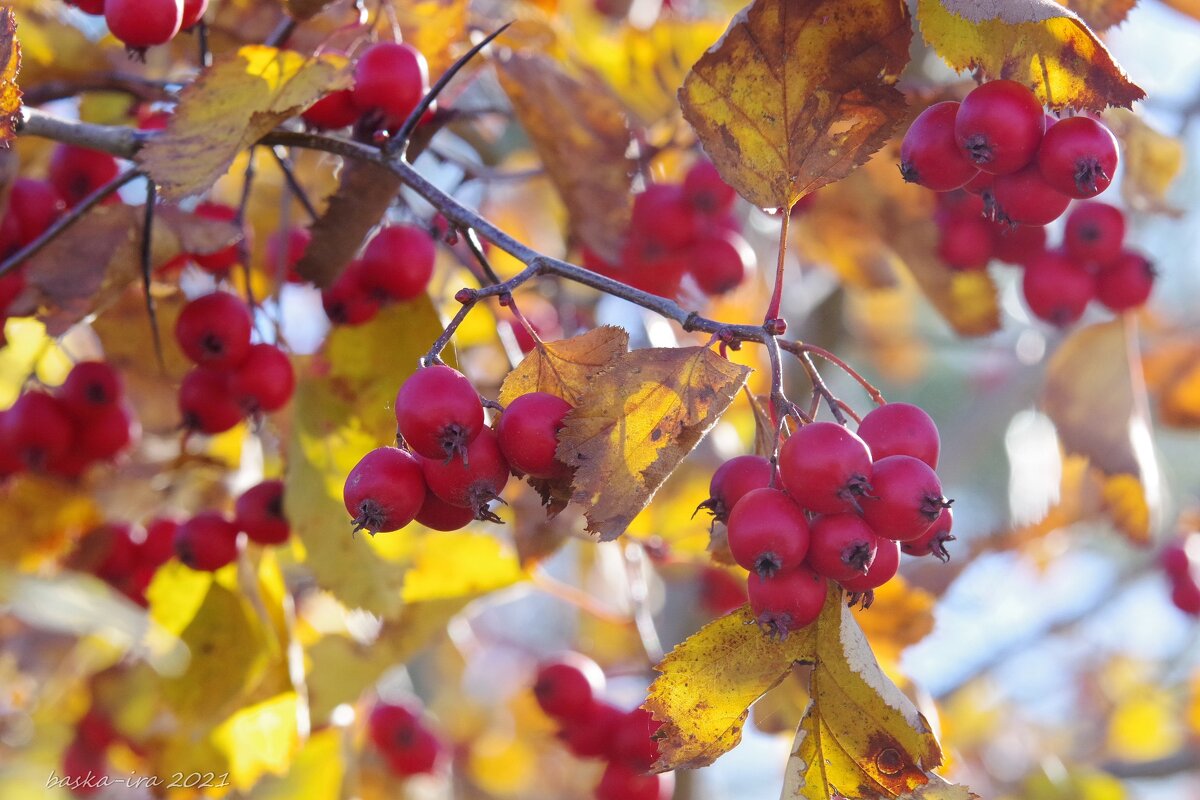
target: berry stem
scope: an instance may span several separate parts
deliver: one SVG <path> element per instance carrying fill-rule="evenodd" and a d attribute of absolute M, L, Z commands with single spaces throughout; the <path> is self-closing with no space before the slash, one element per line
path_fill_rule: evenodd
<path fill-rule="evenodd" d="M 781 219 L 778 254 L 774 287 L 764 320 L 765 325 L 778 318 L 781 306 L 788 235 L 790 220 L 790 208 L 779 210 Z"/>
<path fill-rule="evenodd" d="M 419 361 L 420 366 L 426 366 L 443 363 L 440 357 L 441 353 L 449 343 L 455 333 L 470 312 L 478 302 L 478 298 L 474 297 L 465 302 L 447 325 L 443 332 Z"/>
<path fill-rule="evenodd" d="M 810 354 L 821 358 L 841 369 L 850 377 L 861 385 L 876 405 L 886 405 L 886 400 L 880 391 L 864 377 L 844 361 L 829 351 L 821 347 L 807 343 L 783 341 L 781 347 L 799 358 L 804 354 Z"/>
<path fill-rule="evenodd" d="M 813 397 L 813 406 L 811 416 L 815 417 L 819 406 L 819 402 L 823 399 L 837 422 L 843 426 L 847 424 L 847 419 L 843 412 L 845 404 L 835 397 L 823 379 L 812 360 L 810 352 L 802 352 L 795 355 L 806 371 L 812 385 Z"/>
<path fill-rule="evenodd" d="M 246 297 L 252 313 L 257 306 L 252 283 L 251 261 L 248 241 L 245 232 L 248 205 L 256 173 L 255 158 L 256 146 L 251 146 L 248 150 L 241 195 L 234 219 L 234 223 L 242 235 L 237 244 L 237 254 L 242 267 L 245 284 Z"/>
<path fill-rule="evenodd" d="M 315 222 L 320 216 L 312 202 L 297 179 L 288 158 L 281 152 L 282 148 L 278 147 L 269 147 L 270 151 L 280 169 L 291 192 L 295 199 L 300 203 L 311 220 Z"/>

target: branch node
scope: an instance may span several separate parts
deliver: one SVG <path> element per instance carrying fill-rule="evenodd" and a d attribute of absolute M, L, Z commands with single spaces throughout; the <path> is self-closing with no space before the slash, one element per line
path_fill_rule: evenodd
<path fill-rule="evenodd" d="M 464 287 L 455 294 L 454 299 L 458 302 L 465 305 L 475 303 L 478 299 L 478 291 L 468 287 Z"/>

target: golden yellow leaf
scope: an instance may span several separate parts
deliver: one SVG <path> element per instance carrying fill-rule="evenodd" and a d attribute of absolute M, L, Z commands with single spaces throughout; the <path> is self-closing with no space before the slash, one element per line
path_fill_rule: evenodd
<path fill-rule="evenodd" d="M 679 92 L 682 111 L 724 179 L 752 203 L 763 208 L 789 208 L 803 195 L 846 176 L 883 145 L 905 113 L 906 101 L 894 85 L 909 58 L 911 26 L 906 2 L 894 0 L 755 0 L 731 25 L 719 42 L 696 62 Z"/>
<path fill-rule="evenodd" d="M 746 380 L 750 369 L 727 361 L 704 347 L 641 349 L 620 356 L 610 369 L 594 379 L 580 403 L 568 414 L 559 436 L 558 459 L 575 469 L 573 501 L 584 506 L 588 530 L 607 541 L 619 536 L 681 461 L 716 422 Z"/>
<path fill-rule="evenodd" d="M 500 82 L 512 103 L 517 118 L 532 142 L 569 212 L 571 232 L 606 260 L 616 261 L 632 208 L 631 178 L 637 168 L 629 153 L 632 140 L 625 109 L 606 84 L 595 73 L 582 69 L 570 73 L 556 60 L 542 54 L 514 54 L 496 66 Z"/>
<path fill-rule="evenodd" d="M 395 4 L 396 14 L 405 42 L 417 48 L 428 61 L 430 80 L 434 81 L 453 63 L 456 57 L 452 48 L 467 40 L 468 0 L 403 0 Z"/>
<path fill-rule="evenodd" d="M 18 23 L 21 54 L 21 84 L 26 93 L 36 89 L 40 83 L 57 79 L 69 79 L 92 75 L 111 68 L 107 51 L 76 27 L 61 18 L 59 10 L 42 0 L 15 0 L 4 5 L 14 7 Z"/>
<path fill-rule="evenodd" d="M 447 532 L 432 532 L 423 536 L 417 544 L 411 566 L 405 576 L 402 599 L 407 603 L 474 597 L 509 586 L 526 578 L 515 554 L 496 538 L 486 534 L 463 531 Z"/>
<path fill-rule="evenodd" d="M 8 479 L 0 489 L 0 564 L 31 567 L 44 560 L 50 560 L 65 551 L 84 532 L 102 520 L 94 502 L 83 489 L 52 478 L 24 473 Z"/>
<path fill-rule="evenodd" d="M 230 782 L 238 789 L 245 791 L 266 774 L 282 775 L 287 772 L 293 756 L 300 744 L 298 725 L 298 698 L 294 692 L 286 692 L 270 699 L 240 709 L 217 727 L 212 734 L 213 744 L 226 755 Z"/>
<path fill-rule="evenodd" d="M 612 326 L 604 326 L 565 340 L 545 342 L 531 350 L 516 368 L 505 377 L 499 393 L 499 402 L 506 406 L 521 395 L 531 392 L 545 392 L 559 397 L 576 406 L 588 391 L 592 381 L 628 349 L 628 334 L 622 329 Z"/>
<path fill-rule="evenodd" d="M 1183 170 L 1186 158 L 1186 150 L 1182 141 L 1158 131 L 1142 117 L 1124 109 L 1111 109 L 1104 114 L 1104 120 L 1121 140 L 1121 155 L 1124 171 L 1121 185 L 1122 197 L 1133 209 L 1154 212 L 1177 213 L 1167 201 L 1166 194 Z"/>
<path fill-rule="evenodd" d="M 1138 0 L 1057 0 L 1061 4 L 1065 5 L 1076 14 L 1094 31 L 1101 32 L 1122 23 L 1136 4 Z"/>
<path fill-rule="evenodd" d="M 1200 426 L 1200 344 L 1187 337 L 1181 337 L 1175 341 L 1168 341 L 1156 347 L 1146 354 L 1145 361 L 1146 380 L 1150 390 L 1156 397 L 1161 419 L 1166 424 L 1179 427 L 1194 428 Z"/>
<path fill-rule="evenodd" d="M 21 65 L 21 45 L 15 37 L 17 25 L 11 8 L 0 9 L 0 142 L 9 142 L 16 137 L 15 127 L 20 118 L 22 93 L 16 81 Z"/>
<path fill-rule="evenodd" d="M 928 783 L 911 793 L 904 795 L 900 800 L 980 800 L 979 796 L 963 786 L 950 784 L 935 775 L 930 775 Z"/>
<path fill-rule="evenodd" d="M 335 726 L 315 733 L 308 739 L 292 761 L 286 775 L 277 778 L 269 776 L 260 781 L 247 795 L 248 800 L 328 800 L 339 797 L 345 771 L 343 752 L 343 731 Z"/>
<path fill-rule="evenodd" d="M 214 64 L 180 94 L 180 101 L 170 119 L 166 131 L 147 142 L 138 155 L 139 164 L 155 179 L 166 197 L 179 198 L 205 191 L 227 170 L 236 156 L 282 122 L 305 108 L 325 93 L 346 87 L 350 80 L 343 57 L 328 55 L 308 58 L 297 52 L 250 44 Z"/>
<path fill-rule="evenodd" d="M 1110 105 L 1128 107 L 1146 94 L 1130 80 L 1105 47 L 1077 15 L 1052 0 L 1026 0 L 1020 3 L 993 3 L 976 0 L 918 0 L 918 13 L 925 41 L 955 70 L 977 70 L 986 79 L 1010 79 L 1031 87 L 1045 105 L 1055 109 L 1070 108 L 1099 111 Z"/>
<path fill-rule="evenodd" d="M 1185 732 L 1178 701 L 1167 688 L 1144 683 L 1124 695 L 1109 718 L 1107 734 L 1107 748 L 1112 755 L 1127 761 L 1151 760 L 1164 757 L 1176 752 L 1184 744 Z"/>

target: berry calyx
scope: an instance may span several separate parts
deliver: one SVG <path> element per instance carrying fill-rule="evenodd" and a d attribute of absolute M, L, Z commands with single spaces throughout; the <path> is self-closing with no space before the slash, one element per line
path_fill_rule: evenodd
<path fill-rule="evenodd" d="M 706 159 L 700 159 L 693 164 L 686 174 L 682 186 L 683 194 L 687 202 L 696 212 L 711 216 L 720 215 L 730 210 L 736 198 L 736 190 L 722 179 L 716 167 Z"/>
<path fill-rule="evenodd" d="M 393 447 L 381 447 L 367 453 L 350 472 L 345 482 L 343 493 L 345 507 L 352 517 L 355 531 L 364 530 L 371 534 L 399 530 L 414 519 L 424 500 L 426 488 L 420 464 L 410 452 Z"/>
<path fill-rule="evenodd" d="M 79 419 L 91 419 L 105 412 L 119 401 L 123 394 L 122 380 L 119 373 L 110 364 L 100 361 L 87 361 L 76 364 L 56 393 L 69 413 Z"/>
<path fill-rule="evenodd" d="M 862 501 L 862 517 L 878 536 L 903 542 L 917 539 L 929 529 L 949 503 L 943 496 L 941 484 L 934 470 L 925 462 L 908 455 L 895 455 L 877 460 L 872 467 L 871 478 L 872 493 Z"/>
<path fill-rule="evenodd" d="M 420 465 L 430 491 L 447 503 L 472 509 L 478 519 L 496 522 L 501 520 L 487 508 L 491 502 L 498 499 L 510 476 L 510 467 L 499 446 L 496 435 L 490 428 L 483 428 L 467 446 L 461 458 L 447 457 L 436 459 L 420 457 Z"/>
<path fill-rule="evenodd" d="M 880 537 L 876 557 L 866 574 L 839 582 L 846 591 L 850 593 L 849 605 L 861 604 L 864 609 L 870 607 L 874 598 L 873 590 L 885 584 L 897 574 L 900 561 L 900 543 L 891 539 Z"/>
<path fill-rule="evenodd" d="M 197 298 L 188 303 L 180 313 L 175 326 L 176 339 L 186 356 L 195 363 L 219 369 L 235 368 L 249 354 L 252 320 L 245 304 L 233 294 L 218 291 Z"/>
<path fill-rule="evenodd" d="M 379 312 L 380 302 L 366 290 L 364 281 L 365 275 L 361 261 L 355 260 L 350 263 L 337 278 L 332 285 L 322 290 L 322 303 L 324 311 L 332 323 L 342 325 L 360 325 L 369 321 Z"/>
<path fill-rule="evenodd" d="M 878 537 L 868 524 L 856 514 L 840 514 L 819 517 L 812 522 L 809 549 L 805 564 L 818 574 L 834 580 L 844 580 L 866 574 L 876 555 L 878 547 Z"/>
<path fill-rule="evenodd" d="M 71 420 L 61 401 L 51 395 L 35 391 L 22 394 L 0 419 L 0 445 L 24 467 L 36 471 L 45 470 L 71 447 L 74 432 Z"/>
<path fill-rule="evenodd" d="M 906 554 L 919 557 L 932 555 L 943 562 L 947 562 L 950 557 L 945 545 L 956 538 L 951 533 L 953 521 L 952 508 L 944 508 L 938 518 L 927 532 L 916 539 L 901 543 L 901 550 Z"/>
<path fill-rule="evenodd" d="M 955 137 L 958 145 L 974 165 L 982 171 L 996 175 L 1010 174 L 1028 165 L 1034 158 L 1045 131 L 1045 116 L 1040 102 L 1029 88 L 1010 80 L 996 80 L 978 86 L 963 99 L 955 118 Z"/>
<path fill-rule="evenodd" d="M 115 159 L 108 154 L 77 146 L 60 144 L 55 147 L 50 159 L 48 179 L 69 208 L 73 207 L 93 192 L 116 178 L 120 170 Z"/>
<path fill-rule="evenodd" d="M 415 453 L 425 458 L 445 460 L 455 458 L 465 458 L 467 448 L 479 434 L 484 424 L 483 409 L 478 395 L 469 380 L 460 372 L 444 365 L 435 365 L 418 370 L 406 380 L 399 390 L 395 407 L 399 433 Z"/>
<path fill-rule="evenodd" d="M 833 514 L 856 510 L 859 498 L 870 491 L 871 455 L 869 447 L 859 436 L 840 425 L 830 422 L 814 422 L 801 427 L 784 443 L 779 456 L 780 475 L 785 487 L 801 506 L 814 513 Z"/>
<path fill-rule="evenodd" d="M 237 558 L 237 541 L 238 531 L 235 525 L 217 512 L 206 511 L 198 514 L 180 525 L 176 530 L 174 540 L 175 553 L 181 562 L 192 569 L 202 571 L 214 571 L 231 563 Z"/>
<path fill-rule="evenodd" d="M 703 508 L 709 511 L 717 522 L 726 522 L 731 511 L 746 494 L 753 490 L 769 487 L 771 478 L 771 464 L 767 458 L 755 455 L 744 455 L 732 458 L 722 464 L 714 473 L 710 481 L 709 498 L 697 507 L 697 511 Z"/>
<path fill-rule="evenodd" d="M 873 456 L 876 460 L 893 455 L 907 455 L 920 459 L 936 470 L 940 449 L 940 438 L 936 424 L 924 410 L 912 404 L 894 402 L 878 406 L 863 417 L 857 431 L 859 437 L 868 445 Z"/>
<path fill-rule="evenodd" d="M 933 104 L 925 109 L 913 120 L 902 140 L 900 169 L 903 180 L 940 192 L 949 191 L 964 186 L 979 174 L 979 168 L 958 146 L 955 136 L 955 121 L 960 106 L 959 102 L 947 101 Z"/>
<path fill-rule="evenodd" d="M 539 705 L 546 714 L 558 720 L 583 719 L 590 715 L 595 699 L 604 691 L 605 679 L 603 671 L 593 660 L 579 653 L 566 653 L 551 661 L 544 662 L 539 666 L 533 687 L 533 693 Z"/>
<path fill-rule="evenodd" d="M 251 541 L 266 545 L 281 544 L 287 540 L 290 532 L 290 526 L 284 513 L 283 500 L 284 483 L 279 480 L 266 480 L 252 487 L 239 496 L 235 504 L 235 525 L 246 534 Z"/>
<path fill-rule="evenodd" d="M 782 571 L 794 569 L 802 563 L 809 549 L 810 535 L 808 523 L 803 511 L 788 494 L 778 489 L 762 488 L 749 492 L 735 506 L 728 520 L 728 542 L 733 559 L 742 567 L 764 578 L 769 578 Z"/>
<path fill-rule="evenodd" d="M 756 573 L 751 573 L 747 584 L 751 610 L 759 627 L 771 638 L 786 639 L 789 633 L 806 627 L 817 619 L 823 607 L 826 595 L 827 581 L 806 566 L 801 567 L 779 573 L 769 578 L 762 578 Z"/>
<path fill-rule="evenodd" d="M 1045 181 L 1058 191 L 1073 198 L 1082 199 L 1096 196 L 1108 187 L 1115 173 L 1118 161 L 1118 147 L 1115 135 L 1102 123 L 1087 116 L 1076 116 L 1061 120 L 1047 130 L 1038 149 L 1037 158 L 1038 167 Z"/>

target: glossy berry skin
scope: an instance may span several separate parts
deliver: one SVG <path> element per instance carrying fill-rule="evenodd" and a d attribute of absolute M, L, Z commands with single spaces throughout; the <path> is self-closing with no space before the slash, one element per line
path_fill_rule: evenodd
<path fill-rule="evenodd" d="M 162 517 L 151 519 L 145 526 L 145 537 L 138 552 L 139 558 L 144 564 L 157 568 L 170 559 L 174 553 L 173 542 L 175 534 L 181 524 L 178 520 Z"/>
<path fill-rule="evenodd" d="M 949 268 L 960 271 L 984 270 L 995 253 L 996 237 L 994 225 L 982 217 L 951 217 L 940 224 L 937 251 L 939 257 Z"/>
<path fill-rule="evenodd" d="M 840 581 L 866 574 L 876 555 L 878 547 L 878 537 L 867 523 L 856 514 L 839 514 L 819 517 L 811 523 L 811 537 L 808 555 L 805 562 L 808 567 L 821 576 Z"/>
<path fill-rule="evenodd" d="M 1046 250 L 1046 232 L 1044 227 L 1021 225 L 1015 227 L 1001 223 L 994 223 L 998 232 L 994 239 L 994 258 L 1009 264 L 1024 266 L 1033 258 Z"/>
<path fill-rule="evenodd" d="M 614 736 L 624 717 L 624 713 L 619 709 L 606 702 L 594 701 L 582 717 L 568 717 L 558 719 L 561 726 L 557 736 L 570 751 L 579 758 L 598 758 L 607 756 L 612 745 Z"/>
<path fill-rule="evenodd" d="M 87 460 L 93 461 L 110 460 L 126 449 L 140 436 L 141 428 L 129 409 L 121 404 L 114 404 L 77 427 L 74 446 L 75 450 Z"/>
<path fill-rule="evenodd" d="M 236 501 L 234 522 L 238 529 L 246 533 L 250 540 L 260 544 L 271 545 L 283 543 L 289 538 L 290 526 L 284 513 L 283 502 L 284 483 L 280 480 L 266 480 L 252 487 L 240 495 Z"/>
<path fill-rule="evenodd" d="M 965 192 L 978 196 L 991 189 L 995 176 L 986 172 L 979 171 L 976 176 L 966 183 L 962 188 Z"/>
<path fill-rule="evenodd" d="M 754 251 L 746 240 L 736 231 L 711 230 L 703 232 L 687 250 L 686 259 L 688 269 L 704 293 L 710 296 L 720 296 L 740 286 L 753 271 L 756 263 Z"/>
<path fill-rule="evenodd" d="M 473 510 L 469 508 L 454 506 L 442 500 L 431 492 L 427 492 L 423 502 L 415 517 L 415 521 L 424 526 L 433 530 L 444 531 L 453 531 L 462 529 L 476 518 Z"/>
<path fill-rule="evenodd" d="M 363 51 L 355 67 L 355 84 L 352 91 L 354 104 L 362 112 L 376 111 L 382 114 L 387 127 L 398 126 L 408 117 L 418 104 L 428 87 L 428 67 L 425 57 L 416 49 L 405 43 L 380 42 Z"/>
<path fill-rule="evenodd" d="M 175 533 L 174 544 L 175 552 L 180 561 L 191 569 L 202 571 L 214 571 L 235 561 L 237 557 L 237 539 L 238 531 L 235 525 L 217 512 L 207 511 L 198 514 L 180 525 Z"/>
<path fill-rule="evenodd" d="M 1095 201 L 1077 204 L 1066 220 L 1063 243 L 1064 250 L 1071 258 L 1082 264 L 1095 265 L 1102 268 L 1112 263 L 1121 255 L 1125 232 L 1125 217 L 1119 208 L 1103 203 Z"/>
<path fill-rule="evenodd" d="M 179 32 L 183 19 L 183 0 L 105 0 L 105 19 L 112 34 L 129 48 L 136 50 L 167 43 Z"/>
<path fill-rule="evenodd" d="M 728 542 L 733 559 L 742 567 L 765 578 L 798 567 L 803 561 L 809 549 L 810 539 L 809 527 L 804 512 L 787 493 L 777 489 L 763 488 L 750 491 L 735 505 L 728 522 Z"/>
<path fill-rule="evenodd" d="M 381 447 L 367 453 L 349 473 L 344 486 L 344 503 L 354 522 L 354 531 L 365 530 L 369 533 L 388 532 L 402 528 L 414 519 L 424 500 L 426 488 L 420 465 L 412 453 L 393 447 Z"/>
<path fill-rule="evenodd" d="M 710 481 L 709 498 L 698 506 L 710 511 L 717 522 L 726 522 L 732 510 L 741 499 L 752 490 L 766 488 L 770 485 L 771 473 L 771 464 L 767 458 L 755 455 L 745 455 L 732 458 L 722 464 L 714 473 Z"/>
<path fill-rule="evenodd" d="M 631 231 L 653 239 L 666 248 L 672 250 L 684 248 L 696 238 L 699 228 L 697 217 L 679 184 L 650 184 L 643 192 L 634 196 L 631 224 Z"/>
<path fill-rule="evenodd" d="M 395 407 L 399 433 L 417 455 L 432 459 L 446 459 L 461 455 L 484 427 L 483 409 L 478 395 L 471 383 L 463 374 L 448 366 L 436 365 L 419 369 L 408 378 L 398 391 Z"/>
<path fill-rule="evenodd" d="M 382 228 L 364 249 L 361 259 L 363 272 L 362 280 L 364 288 L 378 299 L 402 301 L 413 299 L 426 291 L 434 270 L 436 251 L 433 239 L 422 229 L 408 225 L 393 225 Z"/>
<path fill-rule="evenodd" d="M 1020 225 L 1046 225 L 1061 216 L 1070 202 L 1070 198 L 1046 183 L 1036 165 L 1030 165 L 1016 172 L 997 176 L 992 187 L 992 192 L 998 220 Z"/>
<path fill-rule="evenodd" d="M 805 627 L 817 619 L 824 604 L 827 588 L 826 579 L 818 575 L 805 565 L 797 568 L 779 573 L 770 578 L 763 578 L 754 572 L 750 574 L 747 585 L 751 609 L 759 626 L 769 637 L 785 639 L 789 633 Z"/>
<path fill-rule="evenodd" d="M 900 543 L 880 536 L 875 560 L 865 575 L 838 582 L 848 591 L 855 595 L 864 595 L 863 606 L 868 608 L 873 597 L 872 591 L 888 582 L 897 574 L 900 561 Z"/>
<path fill-rule="evenodd" d="M 551 478 L 564 473 L 567 467 L 555 457 L 558 433 L 563 425 L 566 414 L 572 410 L 572 406 L 564 400 L 548 393 L 532 392 L 517 397 L 504 411 L 497 426 L 496 433 L 500 448 L 513 470 L 536 478 Z"/>
<path fill-rule="evenodd" d="M 217 291 L 194 299 L 185 306 L 176 321 L 175 332 L 176 339 L 185 355 L 195 363 L 219 369 L 235 368 L 249 354 L 252 320 L 245 304 L 233 294 Z"/>
<path fill-rule="evenodd" d="M 904 180 L 940 192 L 961 188 L 979 174 L 979 169 L 958 146 L 955 136 L 955 121 L 960 104 L 951 100 L 930 105 L 913 120 L 902 141 L 900 170 Z"/>
<path fill-rule="evenodd" d="M 191 431 L 211 435 L 224 432 L 236 426 L 243 419 L 243 411 L 232 392 L 230 372 L 203 366 L 193 368 L 184 377 L 179 390 L 178 401 L 184 427 Z"/>
<path fill-rule="evenodd" d="M 462 457 L 420 458 L 421 467 L 429 489 L 442 500 L 453 505 L 470 508 L 475 511 L 477 518 L 498 521 L 487 507 L 491 501 L 498 499 L 510 476 L 510 467 L 503 455 L 494 432 L 489 428 L 483 428 L 467 446 Z"/>
<path fill-rule="evenodd" d="M 355 124 L 361 113 L 354 101 L 353 90 L 346 89 L 332 92 L 313 103 L 300 117 L 311 127 L 323 130 L 340 129 Z"/>
<path fill-rule="evenodd" d="M 89 361 L 76 364 L 56 393 L 69 413 L 77 419 L 91 419 L 101 414 L 119 402 L 123 392 L 123 383 L 118 372 L 108 363 L 100 361 Z"/>
<path fill-rule="evenodd" d="M 541 709 L 548 715 L 560 721 L 569 719 L 580 720 L 586 719 L 592 712 L 592 707 L 599 694 L 603 692 L 605 684 L 604 672 L 593 660 L 579 653 L 566 653 L 556 659 L 544 662 L 539 666 L 533 686 L 533 693 Z"/>
<path fill-rule="evenodd" d="M 893 402 L 876 407 L 862 418 L 857 433 L 869 447 L 874 459 L 878 460 L 893 455 L 907 455 L 920 459 L 936 470 L 940 451 L 940 436 L 936 425 L 930 416 L 920 407 L 906 403 Z"/>
<path fill-rule="evenodd" d="M 682 186 L 685 199 L 696 212 L 711 216 L 715 216 L 730 211 L 736 199 L 736 190 L 722 179 L 715 165 L 705 159 L 699 159 L 686 173 Z"/>
<path fill-rule="evenodd" d="M 251 346 L 249 352 L 232 374 L 231 388 L 239 405 L 250 414 L 276 411 L 284 407 L 291 398 L 295 387 L 294 369 L 288 356 L 275 345 L 259 343 Z"/>
<path fill-rule="evenodd" d="M 322 290 L 322 302 L 325 313 L 333 324 L 354 326 L 364 324 L 372 319 L 379 312 L 380 302 L 366 290 L 364 283 L 364 273 L 361 262 L 356 260 L 351 262 L 331 286 Z"/>
<path fill-rule="evenodd" d="M 198 24 L 208 8 L 209 0 L 183 0 L 183 8 L 182 19 L 180 29 L 186 31 Z"/>
<path fill-rule="evenodd" d="M 8 212 L 16 221 L 19 243 L 24 246 L 37 238 L 65 212 L 66 204 L 51 182 L 20 178 L 13 183 L 10 193 Z"/>
<path fill-rule="evenodd" d="M 978 86 L 964 98 L 955 119 L 955 136 L 957 144 L 971 162 L 982 171 L 996 175 L 1011 174 L 1031 163 L 1045 132 L 1045 116 L 1041 103 L 1027 87 L 1010 80 L 996 80 Z"/>
<path fill-rule="evenodd" d="M 1117 313 L 1145 305 L 1152 290 L 1157 273 L 1151 263 L 1137 252 L 1123 251 L 1115 262 L 1102 269 L 1096 277 L 1096 298 L 1109 309 Z"/>
<path fill-rule="evenodd" d="M 442 744 L 434 734 L 424 727 L 416 727 L 407 742 L 388 751 L 385 755 L 388 766 L 393 773 L 402 777 L 435 772 L 442 750 Z"/>
<path fill-rule="evenodd" d="M 946 563 L 950 557 L 945 544 L 956 539 L 951 533 L 953 522 L 952 508 L 943 508 L 938 518 L 926 533 L 912 541 L 901 543 L 901 550 L 906 554 L 918 557 L 932 555 Z"/>
<path fill-rule="evenodd" d="M 655 721 L 652 714 L 644 708 L 636 708 L 627 713 L 619 724 L 613 738 L 610 754 L 613 760 L 619 760 L 640 771 L 645 772 L 649 770 L 660 755 L 658 743 L 653 737 L 663 723 Z"/>
<path fill-rule="evenodd" d="M 1047 131 L 1038 149 L 1037 162 L 1040 172 L 1047 183 L 1060 192 L 1076 199 L 1084 199 L 1096 196 L 1108 187 L 1115 173 L 1118 162 L 1118 147 L 1115 135 L 1102 123 L 1087 116 L 1075 116 L 1059 121 Z"/>
<path fill-rule="evenodd" d="M 862 500 L 862 517 L 878 536 L 902 542 L 914 540 L 926 532 L 938 518 L 942 510 L 948 503 L 943 496 L 940 482 L 932 467 L 919 459 L 905 455 L 895 455 L 877 460 L 873 466 L 871 476 L 872 494 Z"/>
<path fill-rule="evenodd" d="M 662 774 L 647 774 L 620 761 L 612 761 L 607 764 L 594 791 L 595 800 L 664 800 L 670 796 L 673 788 L 673 777 L 670 773 Z"/>
<path fill-rule="evenodd" d="M 55 147 L 50 160 L 48 177 L 50 182 L 69 207 L 73 207 L 90 194 L 116 177 L 120 171 L 116 160 L 108 154 L 76 146 L 59 144 Z"/>
<path fill-rule="evenodd" d="M 72 444 L 73 428 L 70 418 L 61 401 L 51 395 L 39 392 L 28 392 L 21 395 L 0 420 L 0 444 L 26 468 L 37 470 L 45 469 L 56 459 L 64 454 Z"/>
<path fill-rule="evenodd" d="M 1060 327 L 1072 324 L 1081 317 L 1089 301 L 1094 298 L 1096 290 L 1094 276 L 1058 251 L 1048 251 L 1031 260 L 1026 267 L 1023 277 L 1022 290 L 1027 304 L 1034 315 L 1043 320 Z"/>
<path fill-rule="evenodd" d="M 859 497 L 869 491 L 872 455 L 867 444 L 853 432 L 833 422 L 814 422 L 801 427 L 784 443 L 779 456 L 780 475 L 785 488 L 800 505 L 814 514 L 835 514 L 855 510 Z"/>

